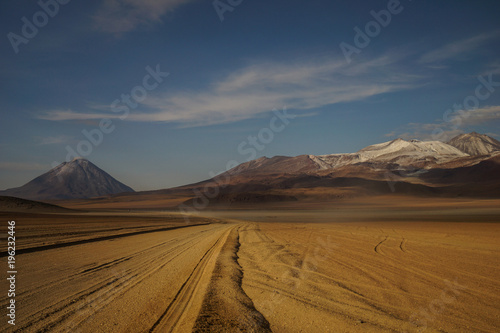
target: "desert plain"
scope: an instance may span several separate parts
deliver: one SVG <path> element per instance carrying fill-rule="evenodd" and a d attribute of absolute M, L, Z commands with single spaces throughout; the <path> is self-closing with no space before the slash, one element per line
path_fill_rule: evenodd
<path fill-rule="evenodd" d="M 47 210 L 42 208 L 0 212 L 3 221 L 16 220 L 16 326 L 10 326 L 2 319 L 0 330 L 4 332 L 498 332 L 500 328 L 500 200 L 425 198 L 398 196 L 378 196 L 341 200 L 330 204 L 277 203 L 255 207 L 245 205 L 199 211 L 190 215 L 156 209 L 85 209 L 82 203 L 65 205 L 79 210 Z M 0 297 L 1 315 L 5 318 L 8 299 L 3 293 Z M 6 245 L 2 242 L 2 266 L 6 267 Z M 8 290 L 7 280 L 2 280 L 2 290 Z"/>

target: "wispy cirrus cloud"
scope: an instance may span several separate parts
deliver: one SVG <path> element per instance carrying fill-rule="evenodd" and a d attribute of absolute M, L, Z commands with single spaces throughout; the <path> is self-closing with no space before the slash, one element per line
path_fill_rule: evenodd
<path fill-rule="evenodd" d="M 40 137 L 36 137 L 35 139 L 39 146 L 40 145 L 47 145 L 60 144 L 67 143 L 73 139 L 72 137 L 62 135 L 60 136 Z"/>
<path fill-rule="evenodd" d="M 441 140 L 446 141 L 456 136 L 465 132 L 467 128 L 487 124 L 491 125 L 496 122 L 500 123 L 500 106 L 486 106 L 482 108 L 467 110 L 468 111 L 460 110 L 446 117 L 450 121 L 439 120 L 434 123 L 411 123 L 404 126 L 399 129 L 385 135 L 387 137 L 399 137 L 405 139 L 436 140 Z"/>
<path fill-rule="evenodd" d="M 323 106 L 363 100 L 373 96 L 409 89 L 419 86 L 422 76 L 409 72 L 398 65 L 399 57 L 384 56 L 351 66 L 347 65 L 343 59 L 327 59 L 296 63 L 283 63 L 265 62 L 245 67 L 234 71 L 220 80 L 211 83 L 204 89 L 195 92 L 159 93 L 152 94 L 142 103 L 142 107 L 128 114 L 127 121 L 150 122 L 172 122 L 187 126 L 200 126 L 227 123 L 253 118 L 285 105 L 290 109 L 297 110 L 299 114 L 310 113 Z M 81 113 L 68 110 L 56 110 L 43 113 L 39 118 L 50 120 L 70 120 L 112 118 L 119 118 L 116 114 L 104 112 L 100 109 Z"/>
<path fill-rule="evenodd" d="M 119 116 L 114 114 L 100 112 L 96 112 L 90 111 L 85 113 L 83 112 L 77 112 L 70 109 L 62 110 L 57 109 L 55 110 L 51 110 L 40 114 L 36 116 L 38 119 L 54 121 L 76 121 L 97 120 L 105 118 L 114 119 L 119 118 Z"/>
<path fill-rule="evenodd" d="M 485 33 L 476 36 L 461 40 L 449 43 L 441 47 L 434 50 L 428 52 L 424 54 L 420 57 L 419 62 L 423 64 L 430 64 L 450 59 L 455 59 L 460 56 L 467 54 L 473 51 L 477 51 L 477 49 L 486 43 L 500 38 L 500 31 L 493 31 L 495 32 Z"/>
<path fill-rule="evenodd" d="M 500 59 L 496 59 L 498 60 L 493 61 L 485 66 L 486 68 L 486 70 L 481 74 L 484 76 L 486 76 L 492 74 L 500 74 Z"/>
<path fill-rule="evenodd" d="M 416 139 L 426 141 L 447 141 L 456 136 L 464 133 L 464 129 L 454 128 L 450 124 L 436 123 L 410 123 L 402 127 L 389 133 L 385 134 L 385 137 L 397 138 L 401 138 L 407 140 Z M 439 133 L 439 135 L 433 134 L 435 133 Z"/>
<path fill-rule="evenodd" d="M 464 123 L 470 125 L 493 121 L 500 120 L 500 106 L 486 106 L 486 107 L 470 110 L 466 112 L 471 116 L 465 118 Z"/>
<path fill-rule="evenodd" d="M 186 3 L 191 2 L 195 0 L 104 0 L 102 4 L 93 18 L 95 28 L 105 32 L 119 35 L 123 33 L 131 31 L 142 26 L 148 26 L 160 22 L 162 17 L 168 12 Z"/>

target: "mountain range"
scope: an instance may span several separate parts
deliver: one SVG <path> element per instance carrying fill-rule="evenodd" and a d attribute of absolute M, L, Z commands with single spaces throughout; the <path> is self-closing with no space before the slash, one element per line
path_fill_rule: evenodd
<path fill-rule="evenodd" d="M 165 193 L 175 193 L 189 195 L 185 191 L 202 194 L 215 186 L 219 188 L 218 195 L 211 199 L 208 193 L 210 203 L 218 203 L 222 201 L 237 202 L 261 201 L 263 195 L 272 195 L 270 201 L 295 200 L 316 200 L 333 199 L 363 195 L 398 194 L 436 196 L 455 196 L 500 197 L 500 142 L 488 136 L 473 132 L 457 136 L 448 142 L 409 140 L 397 139 L 369 146 L 354 153 L 322 155 L 302 155 L 293 157 L 277 156 L 270 158 L 264 157 L 241 164 L 226 172 L 206 181 L 174 189 Z M 196 197 L 184 203 L 195 204 Z"/>
<path fill-rule="evenodd" d="M 488 136 L 474 133 L 460 135 L 445 143 L 438 141 L 427 141 L 411 140 L 407 141 L 399 138 L 394 140 L 369 146 L 354 153 L 321 155 L 302 155 L 295 157 L 289 157 L 279 156 L 271 158 L 263 157 L 240 165 L 229 171 L 230 174 L 239 174 L 248 172 L 261 173 L 292 173 L 311 172 L 325 170 L 335 170 L 347 166 L 368 166 L 374 169 L 379 168 L 384 170 L 411 169 L 411 168 L 430 169 L 452 161 L 464 161 L 473 158 L 477 163 L 481 160 L 500 153 L 500 142 Z"/>
<path fill-rule="evenodd" d="M 189 205 L 207 201 L 211 204 L 253 202 L 312 200 L 326 200 L 363 195 L 372 195 L 396 193 L 400 194 L 434 196 L 465 196 L 500 197 L 500 142 L 488 136 L 473 132 L 460 135 L 447 142 L 397 139 L 369 146 L 354 153 L 341 154 L 262 157 L 239 165 L 232 169 L 215 177 L 198 183 L 162 190 L 138 192 L 118 181 L 87 160 L 80 158 L 62 164 L 18 188 L 0 191 L 0 195 L 36 200 L 86 199 L 120 194 L 121 201 L 133 200 L 137 202 L 142 198 L 158 197 Z"/>

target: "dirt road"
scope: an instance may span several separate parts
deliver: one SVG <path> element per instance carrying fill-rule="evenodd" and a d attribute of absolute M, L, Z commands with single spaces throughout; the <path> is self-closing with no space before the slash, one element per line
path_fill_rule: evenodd
<path fill-rule="evenodd" d="M 18 307 L 15 330 L 9 326 L 6 331 L 89 332 L 147 332 L 190 331 L 184 325 L 192 325 L 197 316 L 218 254 L 228 235 L 238 225 L 217 223 L 101 240 L 57 248 L 40 247 L 39 251 L 17 254 L 18 274 L 16 302 Z M 7 299 L 3 294 L 0 302 L 3 310 L 7 304 Z M 8 325 L 2 320 L 2 330 Z"/>

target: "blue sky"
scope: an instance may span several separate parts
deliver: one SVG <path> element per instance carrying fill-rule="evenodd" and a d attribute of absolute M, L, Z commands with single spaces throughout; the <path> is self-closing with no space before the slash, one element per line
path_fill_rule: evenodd
<path fill-rule="evenodd" d="M 372 144 L 400 137 L 445 140 L 462 132 L 476 131 L 498 137 L 500 120 L 500 3 L 496 1 L 329 1 L 325 0 L 297 1 L 116 0 L 91 1 L 45 0 L 40 1 L 3 1 L 0 5 L 1 48 L 0 131 L 0 189 L 20 186 L 70 156 L 67 149 L 73 149 L 136 190 L 167 188 L 209 178 L 211 172 L 225 171 L 228 162 L 246 162 L 250 157 L 351 152 Z M 273 120 L 277 114 L 287 114 L 289 118 Z M 249 136 L 258 140 L 254 146 Z"/>

